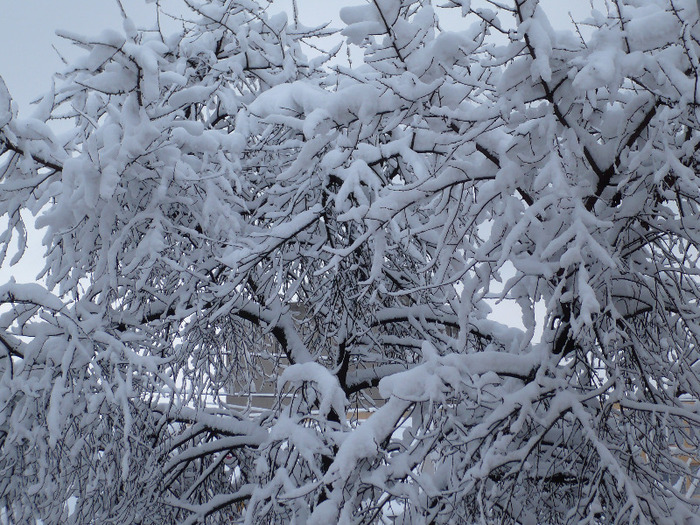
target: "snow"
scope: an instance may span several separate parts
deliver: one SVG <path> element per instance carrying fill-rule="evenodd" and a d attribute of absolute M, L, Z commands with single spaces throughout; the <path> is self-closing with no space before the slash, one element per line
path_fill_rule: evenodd
<path fill-rule="evenodd" d="M 589 63 L 580 71 L 576 75 L 573 81 L 573 86 L 584 91 L 606 86 L 613 84 L 618 77 L 619 66 L 617 62 L 618 56 L 618 51 L 614 48 L 609 48 L 592 53 Z"/>
<path fill-rule="evenodd" d="M 661 47 L 674 42 L 677 30 L 678 19 L 671 13 L 666 11 L 659 6 L 651 3 L 650 4 L 638 7 L 627 7 L 626 14 L 631 17 L 625 27 L 625 35 L 630 43 L 633 50 L 647 51 Z"/>
<path fill-rule="evenodd" d="M 13 116 L 12 100 L 6 85 L 0 76 L 0 128 L 4 127 L 12 120 Z"/>
<path fill-rule="evenodd" d="M 532 61 L 531 72 L 534 78 L 539 78 L 548 83 L 552 78 L 552 73 L 550 65 L 550 59 L 553 49 L 553 32 L 551 27 L 545 17 L 541 16 L 541 8 L 536 9 L 536 16 L 525 21 L 521 26 L 521 30 L 525 32 L 528 36 L 531 44 L 533 46 L 536 58 Z"/>
<path fill-rule="evenodd" d="M 368 36 L 382 34 L 385 29 L 379 17 L 375 7 L 370 4 L 365 6 L 354 6 L 342 7 L 340 10 L 340 17 L 347 26 L 342 31 L 342 33 L 350 44 L 360 45 Z"/>
<path fill-rule="evenodd" d="M 594 12 L 578 33 L 548 22 L 546 3 L 521 2 L 515 15 L 498 5 L 382 0 L 341 10 L 344 24 L 324 58 L 306 58 L 329 30 L 307 27 L 252 1 L 213 0 L 191 12 L 176 32 L 140 30 L 126 17 L 123 31 L 89 37 L 65 34 L 83 50 L 27 118 L 18 118 L 7 89 L 0 83 L 0 255 L 26 243 L 26 213 L 38 214 L 46 251 L 42 284 L 0 286 L 2 332 L 0 336 L 0 471 L 5 473 L 0 513 L 16 522 L 195 523 L 199 521 L 331 523 L 388 521 L 443 524 L 467 521 L 561 523 L 603 512 L 599 520 L 666 523 L 698 513 L 682 481 L 697 474 L 679 459 L 679 449 L 691 456 L 700 444 L 691 430 L 697 419 L 698 299 L 698 116 L 694 108 L 698 42 L 697 14 L 690 0 L 621 3 L 621 12 Z M 55 119 L 70 121 L 70 132 L 54 134 Z M 343 46 L 357 49 L 345 65 Z"/>
<path fill-rule="evenodd" d="M 319 397 L 319 414 L 323 417 L 327 417 L 332 409 L 341 419 L 342 423 L 345 419 L 346 407 L 348 402 L 341 388 L 337 377 L 329 372 L 326 368 L 317 363 L 311 362 L 295 364 L 284 369 L 278 380 L 278 389 L 282 390 L 287 383 L 300 384 L 308 382 L 313 382 L 317 390 Z"/>

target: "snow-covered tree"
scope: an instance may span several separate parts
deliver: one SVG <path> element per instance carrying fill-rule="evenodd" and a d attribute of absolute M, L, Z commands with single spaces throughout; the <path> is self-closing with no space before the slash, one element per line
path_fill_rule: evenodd
<path fill-rule="evenodd" d="M 599 0 L 581 24 L 555 31 L 538 1 L 378 0 L 340 10 L 344 28 L 308 27 L 253 0 L 192 2 L 180 33 L 139 29 L 125 16 L 124 30 L 91 37 L 64 34 L 86 52 L 60 75 L 30 117 L 20 116 L 0 81 L 0 209 L 8 226 L 0 234 L 1 255 L 20 262 L 27 241 L 26 212 L 35 214 L 47 254 L 40 284 L 0 287 L 0 518 L 8 523 L 318 523 L 518 523 L 693 523 L 700 512 L 698 450 L 700 443 L 700 218 L 699 39 L 698 8 L 692 0 Z M 524 330 L 490 314 L 494 299 L 519 306 Z M 254 390 L 263 386 L 277 393 L 270 409 L 254 410 Z M 343 60 L 343 46 L 361 49 L 363 60 Z M 252 399 L 248 408 L 229 404 L 231 392 Z"/>

